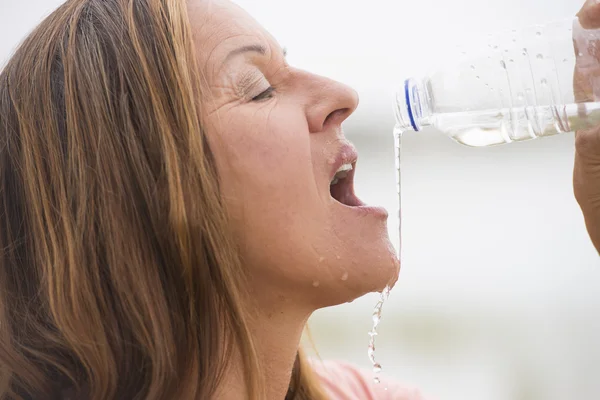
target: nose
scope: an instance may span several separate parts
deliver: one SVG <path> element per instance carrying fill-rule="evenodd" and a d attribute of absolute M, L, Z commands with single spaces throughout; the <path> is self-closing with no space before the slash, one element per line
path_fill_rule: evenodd
<path fill-rule="evenodd" d="M 307 74 L 307 79 L 310 83 L 306 85 L 310 97 L 307 110 L 307 115 L 310 133 L 316 133 L 324 131 L 331 127 L 340 126 L 342 122 L 348 118 L 357 108 L 359 101 L 357 92 L 351 88 L 345 85 L 330 79 L 311 74 Z"/>

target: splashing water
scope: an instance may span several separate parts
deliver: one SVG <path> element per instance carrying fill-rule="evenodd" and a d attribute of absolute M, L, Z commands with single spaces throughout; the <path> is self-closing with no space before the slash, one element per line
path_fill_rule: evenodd
<path fill-rule="evenodd" d="M 398 258 L 401 259 L 402 241 L 402 219 L 401 215 L 402 205 L 402 199 L 401 192 L 402 188 L 401 161 L 401 148 L 402 136 L 403 130 L 398 126 L 396 126 L 393 131 L 395 143 L 395 155 L 396 177 L 396 186 L 398 197 Z"/>
<path fill-rule="evenodd" d="M 373 321 L 373 325 L 372 329 L 368 334 L 370 337 L 368 349 L 368 357 L 372 364 L 373 370 L 375 376 L 374 379 L 375 383 L 380 383 L 380 379 L 377 375 L 381 372 L 382 368 L 380 364 L 376 361 L 375 356 L 375 338 L 377 335 L 377 329 L 381 319 L 383 305 L 389 296 L 390 289 L 387 285 L 383 291 L 382 290 L 381 296 L 374 309 L 372 317 Z"/>
<path fill-rule="evenodd" d="M 380 383 L 380 379 L 377 375 L 382 371 L 382 366 L 375 360 L 375 338 L 377 335 L 377 328 L 380 322 L 382 313 L 382 309 L 384 302 L 389 298 L 390 287 L 386 286 L 382 292 L 380 298 L 375 307 L 372 315 L 373 323 L 372 329 L 368 334 L 370 338 L 368 349 L 368 356 L 373 368 L 374 378 L 375 383 Z M 398 231 L 399 235 L 398 242 L 398 257 L 401 258 L 401 250 L 402 246 L 401 233 L 401 172 L 401 143 L 402 131 L 397 125 L 394 129 L 395 149 L 396 171 L 396 178 L 398 198 Z"/>

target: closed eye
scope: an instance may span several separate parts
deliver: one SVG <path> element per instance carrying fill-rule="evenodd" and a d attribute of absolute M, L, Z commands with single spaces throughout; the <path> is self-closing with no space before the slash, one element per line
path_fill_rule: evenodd
<path fill-rule="evenodd" d="M 267 99 L 269 99 L 273 97 L 273 94 L 275 90 L 272 86 L 270 87 L 258 95 L 253 98 L 252 97 L 252 101 L 256 101 L 254 102 L 261 101 Z"/>

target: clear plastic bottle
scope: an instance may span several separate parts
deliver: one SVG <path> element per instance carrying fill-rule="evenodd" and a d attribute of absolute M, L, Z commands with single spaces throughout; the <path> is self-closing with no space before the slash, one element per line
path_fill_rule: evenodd
<path fill-rule="evenodd" d="M 563 21 L 487 37 L 473 53 L 463 52 L 458 61 L 426 77 L 407 79 L 397 94 L 395 111 L 397 124 L 395 132 L 419 131 L 428 126 L 436 127 L 461 144 L 478 147 L 509 143 L 578 130 L 600 124 L 600 72 L 600 30 L 584 30 L 576 18 Z M 579 79 L 581 90 L 574 90 L 573 74 L 577 68 Z"/>

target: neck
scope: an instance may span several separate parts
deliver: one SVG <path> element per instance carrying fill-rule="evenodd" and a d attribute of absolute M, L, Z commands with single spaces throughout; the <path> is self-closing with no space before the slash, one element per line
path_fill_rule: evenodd
<path fill-rule="evenodd" d="M 308 319 L 312 311 L 300 311 L 292 302 L 280 294 L 267 299 L 255 299 L 256 306 L 252 316 L 249 320 L 249 327 L 261 367 L 260 373 L 265 377 L 266 400 L 283 400 L 288 390 L 294 364 L 301 340 L 302 334 Z M 217 391 L 215 399 L 222 400 L 250 398 L 243 380 L 243 364 L 241 354 L 237 352 L 231 363 L 225 376 Z"/>

